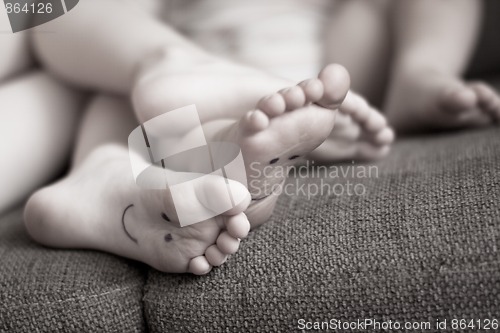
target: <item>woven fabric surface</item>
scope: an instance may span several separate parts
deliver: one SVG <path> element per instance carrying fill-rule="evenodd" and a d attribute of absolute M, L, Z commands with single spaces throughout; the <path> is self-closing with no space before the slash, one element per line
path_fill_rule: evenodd
<path fill-rule="evenodd" d="M 271 221 L 254 231 L 225 265 L 212 271 L 208 276 L 168 275 L 150 270 L 144 297 L 145 314 L 151 332 L 286 332 L 298 330 L 300 319 L 311 321 L 374 319 L 407 322 L 421 321 L 435 324 L 436 320 L 469 319 L 500 318 L 500 130 L 493 128 L 401 140 L 387 159 L 377 164 L 379 176 L 364 177 L 349 175 L 335 178 L 316 176 L 310 171 L 309 177 L 296 177 L 288 180 L 296 190 L 304 184 L 362 184 L 366 190 L 365 195 L 340 195 L 325 193 L 309 198 L 302 192 L 282 195 Z"/>
<path fill-rule="evenodd" d="M 48 249 L 40 246 L 30 240 L 22 225 L 22 211 L 18 210 L 0 218 L 0 332 L 138 332 L 146 331 L 141 300 L 145 276 L 142 267 L 137 264 L 111 255 L 90 251 Z"/>

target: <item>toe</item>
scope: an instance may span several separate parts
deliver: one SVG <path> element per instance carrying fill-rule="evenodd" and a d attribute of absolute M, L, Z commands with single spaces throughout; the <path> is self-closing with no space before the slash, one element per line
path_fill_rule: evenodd
<path fill-rule="evenodd" d="M 346 96 L 350 86 L 350 79 L 349 75 L 347 71 L 343 66 L 336 64 L 331 64 L 326 67 L 320 72 L 319 77 L 322 83 L 324 88 L 324 92 L 323 96 L 318 103 L 323 106 L 329 108 L 337 108 L 342 102 Z"/>
<path fill-rule="evenodd" d="M 470 85 L 470 87 L 477 93 L 479 107 L 493 117 L 494 120 L 499 121 L 500 119 L 500 97 L 494 89 L 488 85 L 482 82 L 478 82 Z"/>
<path fill-rule="evenodd" d="M 239 239 L 233 237 L 226 231 L 220 234 L 216 242 L 217 246 L 222 253 L 228 254 L 232 254 L 236 253 L 239 247 L 240 241 Z"/>
<path fill-rule="evenodd" d="M 343 114 L 350 115 L 355 112 L 355 111 L 358 107 L 358 104 L 362 98 L 358 95 L 350 90 L 349 90 L 344 99 L 340 107 L 339 106 L 339 111 L 343 113 Z"/>
<path fill-rule="evenodd" d="M 229 199 L 230 201 L 226 180 L 224 177 L 212 176 L 205 176 L 203 180 L 195 183 L 195 192 L 198 199 L 201 204 L 206 208 L 210 210 L 215 213 L 222 211 L 226 211 L 222 208 L 227 206 Z"/>
<path fill-rule="evenodd" d="M 228 256 L 227 254 L 222 253 L 216 245 L 212 245 L 206 250 L 205 255 L 206 259 L 210 265 L 215 266 L 220 266 L 227 260 Z"/>
<path fill-rule="evenodd" d="M 286 104 L 286 110 L 290 111 L 304 106 L 306 102 L 306 97 L 304 92 L 302 88 L 298 86 L 294 86 L 280 91 L 280 93 L 283 97 Z"/>
<path fill-rule="evenodd" d="M 472 88 L 476 93 L 478 98 L 478 102 L 480 106 L 488 108 L 491 108 L 495 102 L 496 92 L 490 87 L 486 84 L 481 82 L 475 82 L 477 83 L 470 84 L 470 88 Z"/>
<path fill-rule="evenodd" d="M 378 132 L 385 128 L 387 125 L 387 121 L 385 117 L 380 113 L 374 109 L 370 108 L 368 117 L 365 121 L 364 124 L 364 128 L 369 131 L 374 132 Z"/>
<path fill-rule="evenodd" d="M 335 120 L 335 126 L 333 130 L 330 135 L 330 138 L 336 138 L 340 140 L 349 140 L 353 141 L 358 139 L 362 133 L 362 129 L 359 123 L 353 121 L 352 117 L 346 115 L 341 113 L 337 113 Z"/>
<path fill-rule="evenodd" d="M 465 111 L 471 109 L 475 107 L 477 103 L 477 96 L 475 92 L 471 89 L 467 87 L 463 86 L 464 87 L 457 87 L 449 89 L 443 91 L 438 102 L 440 107 L 447 112 L 453 113 L 457 113 Z"/>
<path fill-rule="evenodd" d="M 307 80 L 303 81 L 298 85 L 303 89 L 306 99 L 306 103 L 315 103 L 319 101 L 322 97 L 324 93 L 324 90 L 323 83 L 317 78 Z"/>
<path fill-rule="evenodd" d="M 210 210 L 218 215 L 223 212 L 228 215 L 234 215 L 242 212 L 247 208 L 251 200 L 249 192 L 244 185 L 236 181 L 217 176 L 205 176 L 202 181 L 196 182 L 194 190 L 195 190 L 196 196 L 202 206 Z"/>
<path fill-rule="evenodd" d="M 269 119 L 267 115 L 263 111 L 259 110 L 254 110 L 249 112 L 240 120 L 240 127 L 244 133 L 249 133 L 257 132 L 261 131 L 265 129 L 269 126 Z"/>
<path fill-rule="evenodd" d="M 386 127 L 374 136 L 374 142 L 379 145 L 389 145 L 393 143 L 395 139 L 395 134 L 394 130 L 389 127 Z"/>
<path fill-rule="evenodd" d="M 190 260 L 188 269 L 190 273 L 197 275 L 203 275 L 207 274 L 211 271 L 212 267 L 205 256 L 199 256 Z"/>
<path fill-rule="evenodd" d="M 359 122 L 364 122 L 369 118 L 370 112 L 371 107 L 365 99 L 359 95 L 351 91 L 349 91 L 346 96 L 342 104 L 339 109 L 343 114 L 349 115 Z"/>
<path fill-rule="evenodd" d="M 251 195 L 248 190 L 244 185 L 239 182 L 232 180 L 228 180 L 227 186 L 229 187 L 229 191 L 235 206 L 229 210 L 223 213 L 223 215 L 228 216 L 236 216 L 241 213 L 247 209 L 251 202 Z"/>
<path fill-rule="evenodd" d="M 225 220 L 226 229 L 230 236 L 237 238 L 245 238 L 248 234 L 250 230 L 250 224 L 248 219 L 244 213 L 240 213 L 240 214 L 232 216 L 227 217 Z"/>
<path fill-rule="evenodd" d="M 286 103 L 284 98 L 280 93 L 276 93 L 265 97 L 260 100 L 257 105 L 257 108 L 266 114 L 270 117 L 274 117 L 279 115 L 285 112 L 286 107 Z"/>

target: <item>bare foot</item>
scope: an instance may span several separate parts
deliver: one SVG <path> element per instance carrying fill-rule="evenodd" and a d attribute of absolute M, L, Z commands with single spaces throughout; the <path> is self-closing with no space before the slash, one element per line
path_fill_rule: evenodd
<path fill-rule="evenodd" d="M 329 70 L 332 81 L 337 83 L 326 90 L 320 80 L 312 79 L 304 85 L 293 86 L 261 100 L 253 110 L 246 112 L 239 120 L 223 119 L 208 121 L 203 126 L 210 141 L 234 142 L 240 147 L 243 154 L 250 192 L 238 182 L 229 180 L 230 191 L 237 194 L 232 197 L 248 197 L 246 201 L 222 215 L 181 229 L 172 223 L 177 220 L 176 211 L 186 211 L 182 207 L 174 206 L 168 190 L 141 190 L 134 182 L 127 149 L 119 146 L 100 147 L 90 154 L 82 165 L 61 181 L 37 192 L 30 198 L 25 211 L 25 220 L 28 231 L 34 239 L 41 243 L 52 247 L 97 249 L 144 262 L 164 272 L 190 272 L 196 274 L 207 274 L 212 267 L 222 265 L 229 255 L 238 249 L 240 238 L 246 237 L 251 225 L 255 227 L 266 221 L 272 212 L 279 193 L 274 192 L 274 185 L 282 184 L 287 175 L 287 168 L 319 146 L 330 134 L 334 125 L 335 114 L 333 110 L 309 103 L 315 100 L 332 106 L 340 104 L 349 89 L 348 77 L 343 67 L 337 66 Z M 195 201 L 209 209 L 212 201 L 227 193 L 226 187 L 219 188 L 220 181 L 206 181 L 193 187 L 182 203 L 191 207 Z"/>
<path fill-rule="evenodd" d="M 338 65 L 330 65 L 320 74 L 329 83 L 325 85 L 320 79 L 316 78 L 280 90 L 262 98 L 250 110 L 245 112 L 237 121 L 228 116 L 204 122 L 203 127 L 205 136 L 209 142 L 223 141 L 235 143 L 241 150 L 247 177 L 246 182 L 253 201 L 246 213 L 253 228 L 268 220 L 272 212 L 280 191 L 279 188 L 287 176 L 289 168 L 308 155 L 328 137 L 333 129 L 336 110 L 349 90 L 349 77 L 344 68 Z M 194 172 L 192 158 L 188 158 L 182 163 L 177 162 L 176 168 L 183 171 Z M 218 156 L 217 148 L 212 148 L 212 154 Z M 321 103 L 330 107 L 328 108 L 312 103 Z"/>
<path fill-rule="evenodd" d="M 290 167 L 294 165 L 307 156 L 327 139 L 334 127 L 336 110 L 345 97 L 349 88 L 349 77 L 344 68 L 338 65 L 330 65 L 319 75 L 329 82 L 326 86 L 320 79 L 314 78 L 276 92 L 261 99 L 257 104 L 257 109 L 246 113 L 238 122 L 221 131 L 213 138 L 236 142 L 241 148 L 243 154 L 252 202 L 246 213 L 253 228 L 268 220 L 271 214 L 277 199 L 281 191 L 276 191 L 284 182 Z M 313 103 L 320 103 L 330 108 L 323 107 Z"/>
<path fill-rule="evenodd" d="M 432 71 L 421 71 L 416 73 L 401 75 L 395 79 L 388 97 L 386 109 L 389 122 L 400 132 L 413 132 L 437 129 L 448 129 L 483 126 L 500 121 L 500 97 L 496 91 L 488 85 L 482 82 L 466 83 L 455 77 Z"/>
<path fill-rule="evenodd" d="M 389 152 L 392 144 L 395 138 L 394 132 L 383 115 L 378 111 L 367 103 L 365 99 L 358 95 L 350 91 L 340 106 L 336 121 L 335 128 L 327 140 L 309 155 L 314 159 L 326 163 L 351 160 L 363 161 L 368 160 L 376 160 L 385 157 Z"/>
<path fill-rule="evenodd" d="M 250 197 L 244 186 L 239 183 L 230 181 L 228 185 L 232 191 L 246 195 L 247 199 L 226 213 L 200 223 L 182 228 L 175 225 L 176 211 L 168 190 L 144 190 L 137 187 L 133 178 L 127 149 L 120 146 L 106 146 L 97 149 L 89 155 L 82 165 L 61 181 L 37 192 L 30 199 L 25 210 L 25 221 L 28 232 L 37 241 L 50 247 L 97 249 L 144 262 L 155 268 L 164 272 L 190 272 L 194 274 L 206 274 L 215 266 L 223 264 L 229 255 L 238 250 L 240 238 L 245 238 L 250 228 L 248 220 L 243 212 L 250 202 Z M 193 186 L 184 203 L 188 206 L 195 201 L 205 205 L 219 193 L 227 193 L 225 185 L 221 187 L 221 182 L 215 181 L 215 176 Z"/>
<path fill-rule="evenodd" d="M 259 100 L 272 99 L 267 103 L 284 103 L 277 97 L 277 91 L 286 98 L 288 92 L 301 88 L 308 99 L 287 100 L 287 110 L 292 110 L 302 106 L 314 103 L 333 110 L 338 109 L 345 95 L 345 90 L 349 85 L 349 77 L 331 75 L 342 67 L 338 65 L 329 65 L 319 75 L 317 79 L 307 80 L 294 87 L 294 83 L 268 74 L 261 71 L 213 58 L 202 58 L 182 53 L 158 51 L 143 67 L 139 73 L 133 93 L 133 101 L 138 118 L 142 121 L 148 120 L 165 112 L 191 104 L 195 104 L 203 122 L 224 118 L 237 120 L 253 109 Z M 326 142 L 317 149 L 310 157 L 327 162 L 334 162 L 342 160 L 361 160 L 379 158 L 386 155 L 393 140 L 393 134 L 378 111 L 372 108 L 360 97 L 351 92 L 340 110 L 345 112 L 338 115 L 338 128 L 334 129 Z"/>

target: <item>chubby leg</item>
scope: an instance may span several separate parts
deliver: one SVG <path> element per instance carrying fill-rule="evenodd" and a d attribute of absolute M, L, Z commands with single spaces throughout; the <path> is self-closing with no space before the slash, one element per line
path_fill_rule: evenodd
<path fill-rule="evenodd" d="M 76 9 L 57 19 L 43 25 L 43 29 L 49 29 L 55 32 L 50 34 L 33 33 L 33 43 L 36 54 L 45 67 L 59 77 L 74 84 L 100 91 L 115 93 L 128 94 L 133 86 L 134 79 L 137 68 L 152 51 L 164 46 L 169 54 L 177 49 L 187 50 L 191 56 L 197 55 L 201 56 L 205 53 L 191 43 L 174 30 L 156 18 L 152 10 L 146 10 L 139 4 L 148 5 L 142 1 L 126 0 L 88 0 L 81 1 Z"/>
<path fill-rule="evenodd" d="M 350 74 L 352 89 L 367 99 L 370 104 L 381 106 L 385 85 L 387 80 L 392 44 L 390 33 L 390 26 L 388 22 L 390 15 L 390 0 L 336 0 L 332 6 L 329 20 L 325 28 L 325 63 L 336 62 L 346 67 Z"/>
<path fill-rule="evenodd" d="M 476 42 L 480 25 L 482 1 L 472 0 L 423 0 L 419 1 L 394 1 L 393 21 L 396 41 L 392 75 L 385 107 L 390 122 L 399 131 L 403 132 L 485 125 L 500 119 L 500 98 L 492 88 L 481 82 L 467 83 L 460 78 L 466 67 Z"/>
<path fill-rule="evenodd" d="M 342 105 L 336 121 L 336 125 L 329 138 L 314 152 L 313 157 L 322 161 L 331 162 L 341 160 L 368 160 L 381 158 L 387 154 L 394 139 L 394 135 L 383 115 L 369 104 L 381 105 L 390 58 L 391 41 L 387 22 L 390 10 L 389 1 L 385 0 L 339 0 L 334 3 L 331 9 L 330 18 L 325 31 L 325 62 L 337 62 L 345 66 L 350 73 L 352 89 L 358 93 L 350 91 Z"/>
<path fill-rule="evenodd" d="M 46 74 L 32 69 L 34 62 L 31 50 L 29 32 L 12 33 L 4 6 L 0 6 L 0 134 L 0 154 L 2 161 L 0 168 L 0 183 L 2 187 L 0 194 L 0 213 L 30 195 L 33 190 L 47 182 L 59 172 L 65 164 L 72 142 L 82 100 L 81 95 L 66 87 Z"/>
<path fill-rule="evenodd" d="M 29 32 L 26 31 L 17 33 L 12 33 L 8 17 L 4 6 L 2 5 L 0 8 L 0 83 L 16 75 L 24 72 L 31 68 L 34 62 L 30 45 L 30 41 Z"/>
<path fill-rule="evenodd" d="M 68 248 L 87 248 L 105 251 L 144 262 L 164 272 L 190 272 L 196 274 L 206 274 L 215 266 L 223 264 L 229 255 L 237 251 L 241 239 L 246 236 L 250 228 L 248 220 L 243 212 L 251 200 L 245 186 L 231 180 L 227 184 L 218 177 L 206 178 L 198 182 L 192 182 L 190 188 L 185 188 L 184 201 L 174 203 L 168 189 L 162 190 L 139 189 L 133 178 L 128 151 L 125 144 L 128 135 L 137 124 L 129 105 L 124 99 L 107 96 L 98 96 L 91 102 L 80 129 L 73 166 L 69 174 L 59 182 L 37 192 L 30 198 L 25 211 L 25 220 L 28 232 L 36 240 L 48 246 Z M 183 204 L 185 209 L 192 208 L 196 202 L 204 206 L 228 193 L 227 185 L 233 194 L 239 193 L 244 200 L 236 204 L 234 208 L 222 214 L 197 224 L 181 228 L 174 223 L 178 219 L 177 212 Z"/>
<path fill-rule="evenodd" d="M 31 72 L 17 78 L 9 80 L 0 86 L 0 131 L 1 135 L 0 148 L 0 155 L 2 159 L 0 166 L 0 182 L 2 186 L 0 193 L 0 211 L 7 209 L 27 196 L 34 190 L 50 180 L 62 171 L 73 142 L 73 134 L 76 128 L 82 99 L 81 95 L 66 87 L 43 72 Z"/>

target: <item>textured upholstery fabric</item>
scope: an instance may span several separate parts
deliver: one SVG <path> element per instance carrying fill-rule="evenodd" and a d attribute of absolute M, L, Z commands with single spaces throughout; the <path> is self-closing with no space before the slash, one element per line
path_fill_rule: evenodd
<path fill-rule="evenodd" d="M 282 196 L 272 220 L 254 232 L 225 266 L 215 270 L 207 277 L 162 274 L 154 270 L 149 272 L 142 304 L 144 277 L 142 266 L 110 255 L 89 251 L 52 250 L 38 246 L 30 241 L 22 227 L 20 210 L 0 219 L 0 331 L 13 332 L 135 332 L 145 330 L 146 322 L 152 332 L 191 332 L 206 331 L 251 332 L 288 331 L 297 326 L 297 320 L 361 319 L 372 317 L 380 319 L 433 321 L 438 318 L 485 318 L 499 316 L 500 302 L 500 130 L 493 128 L 402 140 L 397 143 L 390 157 L 378 164 L 379 177 L 365 178 L 354 177 L 322 179 L 330 184 L 364 184 L 367 192 L 365 196 L 319 195 L 309 199 L 302 193 Z M 322 177 L 289 179 L 295 188 L 305 184 L 321 184 Z"/>
<path fill-rule="evenodd" d="M 0 218 L 0 332 L 73 332 L 77 333 L 88 332 L 141 332 L 145 330 L 145 325 L 141 300 L 144 281 L 144 275 L 141 271 L 142 266 L 114 256 L 91 251 L 74 251 L 47 249 L 37 245 L 30 240 L 23 227 L 21 209 Z"/>
<path fill-rule="evenodd" d="M 379 177 L 361 178 L 323 179 L 331 184 L 351 182 L 366 185 L 366 196 L 340 196 L 324 194 L 308 199 L 303 194 L 282 196 L 271 221 L 254 232 L 242 243 L 241 250 L 224 265 L 205 277 L 182 275 L 166 275 L 150 270 L 144 300 L 146 318 L 151 332 L 252 332 L 289 331 L 297 328 L 298 320 L 321 321 L 332 319 L 351 320 L 369 318 L 404 321 L 431 321 L 438 319 L 471 319 L 500 317 L 500 134 L 498 128 L 492 129 L 446 134 L 399 141 L 389 158 L 379 164 Z M 321 183 L 321 178 L 289 180 L 295 185 Z"/>

